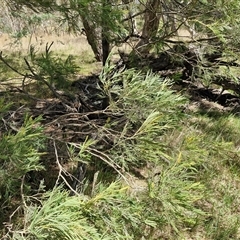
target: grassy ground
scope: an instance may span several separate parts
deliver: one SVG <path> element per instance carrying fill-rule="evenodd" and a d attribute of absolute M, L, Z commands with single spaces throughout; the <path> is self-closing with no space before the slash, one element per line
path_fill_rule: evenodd
<path fill-rule="evenodd" d="M 80 67 L 79 75 L 93 74 L 100 71 L 101 67 L 101 63 L 97 63 L 94 59 L 94 56 L 89 45 L 88 44 L 85 36 L 63 35 L 58 35 L 54 34 L 50 35 L 46 34 L 33 34 L 32 36 L 24 37 L 19 40 L 13 39 L 7 34 L 2 34 L 0 37 L 0 43 L 2 47 L 1 49 L 4 55 L 8 55 L 11 60 L 16 62 L 16 65 L 19 65 L 20 69 L 24 65 L 22 56 L 26 56 L 29 52 L 30 46 L 34 46 L 36 51 L 40 52 L 45 51 L 46 44 L 50 44 L 54 42 L 51 48 L 55 55 L 66 57 L 70 55 L 74 57 L 76 62 Z M 12 77 L 16 76 L 9 69 L 7 70 L 3 64 L 1 63 L 2 72 L 5 73 L 1 76 L 2 78 L 6 77 L 6 72 L 8 72 L 7 76 Z"/>
<path fill-rule="evenodd" d="M 197 227 L 198 231 L 192 236 L 192 239 L 240 239 L 239 214 L 239 198 L 240 184 L 239 165 L 240 161 L 239 156 L 239 126 L 240 122 L 238 117 L 228 113 L 212 113 L 210 109 L 207 113 L 190 113 L 188 122 L 183 128 L 181 132 L 174 132 L 172 136 L 168 138 L 169 144 L 173 144 L 174 149 L 181 152 L 183 159 L 188 159 L 196 162 L 201 166 L 198 171 L 198 175 L 202 182 L 206 187 L 208 194 L 202 203 L 202 207 L 208 212 L 209 216 L 202 225 L 202 229 Z"/>
<path fill-rule="evenodd" d="M 217 239 L 221 240 L 240 239 L 240 137 L 240 122 L 239 115 L 209 107 L 203 109 L 197 106 L 191 109 L 192 103 L 185 103 L 184 107 L 169 108 L 170 101 L 180 101 L 175 98 L 169 101 L 168 96 L 159 97 L 162 102 L 150 103 L 155 100 L 152 95 L 145 94 L 143 89 L 140 93 L 147 97 L 141 101 L 142 105 L 138 105 L 139 96 L 132 97 L 131 94 L 138 93 L 138 86 L 131 85 L 131 91 L 123 93 L 122 106 L 126 112 L 132 107 L 130 105 L 124 106 L 125 102 L 129 101 L 134 107 L 129 114 L 138 118 L 130 124 L 138 126 L 140 117 L 144 118 L 145 111 L 157 109 L 162 107 L 161 123 L 163 124 L 161 131 L 154 125 L 154 120 L 149 119 L 157 133 L 162 136 L 155 136 L 153 132 L 148 133 L 158 140 L 159 147 L 152 149 L 143 148 L 149 143 L 150 139 L 138 145 L 130 145 L 139 139 L 133 139 L 120 147 L 127 150 L 126 156 L 148 157 L 150 163 L 136 169 L 142 176 L 129 178 L 130 187 L 129 194 L 134 197 L 134 202 L 126 201 L 124 204 L 111 195 L 118 190 L 114 188 L 108 189 L 111 193 L 109 197 L 104 198 L 104 190 L 86 203 L 82 205 L 88 214 L 101 223 L 96 211 L 95 213 L 90 212 L 90 206 L 101 207 L 102 216 L 107 216 L 107 211 L 117 215 L 119 208 L 126 218 L 131 205 L 138 204 L 142 206 L 144 210 L 142 214 L 147 217 L 149 213 L 149 219 L 144 219 L 148 226 L 142 229 L 145 235 L 140 237 L 141 231 L 138 239 L 200 239 Z M 88 75 L 99 72 L 101 66 L 95 62 L 85 37 L 63 36 L 33 36 L 31 40 L 23 39 L 18 45 L 11 45 L 8 37 L 4 35 L 0 39 L 0 43 L 3 47 L 3 53 L 9 56 L 22 70 L 24 65 L 16 56 L 24 56 L 28 51 L 30 42 L 40 50 L 44 50 L 45 44 L 54 41 L 52 49 L 56 55 L 62 56 L 73 55 L 80 68 L 77 75 Z M 9 71 L 1 64 L 1 80 L 18 81 L 15 73 Z M 163 158 L 159 160 L 151 161 L 155 156 L 153 151 L 159 151 L 160 146 L 168 159 Z M 141 212 L 138 208 L 134 208 L 134 212 L 129 222 L 137 222 L 136 218 L 141 218 Z M 124 133 L 130 125 L 126 124 L 123 129 L 123 133 L 119 136 L 119 140 L 115 139 L 112 141 L 122 144 L 120 140 L 124 137 Z M 121 157 L 119 151 L 113 160 L 117 161 Z M 115 205 L 119 207 L 113 211 L 109 206 Z M 105 201 L 98 203 L 96 198 L 101 198 Z M 105 124 L 104 128 L 108 129 L 111 122 Z M 114 224 L 109 220 L 110 227 Z M 149 151 L 149 156 L 143 151 Z M 135 239 L 130 237 L 121 239 Z M 153 91 L 154 86 L 148 91 Z M 58 204 L 56 208 L 59 211 Z"/>

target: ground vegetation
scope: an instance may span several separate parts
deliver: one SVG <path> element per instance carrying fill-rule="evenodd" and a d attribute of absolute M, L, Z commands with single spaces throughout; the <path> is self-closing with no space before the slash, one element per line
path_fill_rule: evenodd
<path fill-rule="evenodd" d="M 0 203 L 0 235 L 2 239 L 167 239 L 240 239 L 239 197 L 240 191 L 239 88 L 238 33 L 239 6 L 238 1 L 91 1 L 28 1 L 10 0 L 2 2 L 1 20 L 3 43 L 0 58 Z M 67 35 L 70 30 L 77 35 Z M 60 39 L 52 42 L 46 39 Z M 84 46 L 80 50 L 77 44 Z"/>

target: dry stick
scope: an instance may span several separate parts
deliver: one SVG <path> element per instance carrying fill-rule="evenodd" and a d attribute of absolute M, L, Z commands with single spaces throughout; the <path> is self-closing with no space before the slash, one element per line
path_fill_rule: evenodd
<path fill-rule="evenodd" d="M 69 174 L 62 166 L 59 161 L 58 154 L 56 146 L 55 140 L 53 140 L 54 149 L 55 153 L 56 161 L 59 168 L 59 171 L 57 180 L 55 184 L 55 187 L 59 181 L 60 178 L 62 178 L 65 183 L 69 188 L 75 195 L 79 195 L 79 193 L 73 189 L 66 179 L 63 177 L 62 172 L 67 173 L 65 174 Z"/>
<path fill-rule="evenodd" d="M 209 41 L 218 39 L 218 37 L 210 37 L 208 38 L 200 38 L 195 40 L 185 41 L 181 41 L 166 39 L 164 39 L 164 41 L 169 43 L 178 44 L 187 44 L 199 42 Z M 154 43 L 158 42 L 159 40 L 155 42 L 152 42 Z M 162 39 L 159 41 L 163 40 L 163 39 Z"/>
<path fill-rule="evenodd" d="M 93 179 L 92 188 L 91 192 L 91 196 L 95 195 L 94 194 L 94 190 L 97 183 L 98 175 L 99 175 L 99 171 L 98 171 L 96 172 L 95 173 Z"/>
<path fill-rule="evenodd" d="M 13 130 L 17 132 L 19 131 L 19 129 L 12 125 L 7 121 L 3 118 L 2 119 L 2 120 L 7 131 L 6 125 L 7 126 L 8 126 Z M 21 106 L 16 110 L 12 113 L 11 114 L 10 118 L 14 118 L 16 116 L 14 116 L 16 112 L 17 112 L 23 108 L 24 108 L 24 104 L 23 106 Z"/>
<path fill-rule="evenodd" d="M 13 229 L 13 223 L 10 222 L 12 222 L 12 218 L 21 207 L 22 206 L 18 206 L 9 217 L 9 221 L 7 222 L 2 223 L 4 224 L 4 225 L 7 229 L 7 231 L 5 235 L 3 236 L 2 236 L 1 240 L 5 240 L 10 238 L 6 238 L 9 237 L 9 233 L 13 233 L 15 231 L 11 230 Z"/>
<path fill-rule="evenodd" d="M 77 115 L 75 116 L 85 117 L 87 121 L 89 121 L 88 116 L 94 114 L 105 114 L 110 116 L 119 117 L 125 115 L 122 113 L 114 113 L 111 111 L 101 110 L 97 110 L 99 111 L 95 111 L 84 113 L 78 113 L 80 112 L 74 113 L 68 113 L 64 115 L 60 116 L 56 119 L 51 122 L 47 123 L 46 126 L 49 125 L 50 125 L 58 121 L 59 120 L 68 116 Z"/>
<path fill-rule="evenodd" d="M 5 226 L 8 230 L 8 233 L 7 233 L 0 239 L 8 239 L 6 238 L 5 238 L 8 234 L 9 233 L 13 233 L 15 231 L 11 230 L 13 229 L 13 223 L 11 223 L 12 221 L 12 219 L 16 213 L 21 207 L 22 206 L 18 206 L 9 217 L 9 221 L 8 223 L 4 223 Z M 24 207 L 27 208 L 27 206 L 24 198 L 23 189 L 25 177 L 25 175 L 23 175 L 21 182 L 21 186 L 20 188 L 21 192 L 21 196 Z M 25 233 L 26 225 L 26 221 L 24 221 L 24 231 L 19 231 L 17 232 L 23 235 Z"/>
<path fill-rule="evenodd" d="M 21 195 L 23 203 L 25 208 L 27 208 L 26 202 L 24 198 L 23 190 L 25 178 L 25 175 L 23 175 L 21 182 Z"/>
<path fill-rule="evenodd" d="M 16 132 L 17 132 L 20 130 L 16 128 L 10 124 L 3 118 L 2 119 L 2 120 L 7 131 L 6 125 L 7 126 L 9 127 Z"/>
<path fill-rule="evenodd" d="M 21 182 L 21 196 L 23 204 L 25 209 L 27 209 L 27 205 L 25 200 L 23 190 L 24 192 L 23 187 L 24 187 L 25 175 L 23 175 Z M 26 228 L 27 223 L 24 217 L 24 230 L 27 228 L 27 226 Z"/>

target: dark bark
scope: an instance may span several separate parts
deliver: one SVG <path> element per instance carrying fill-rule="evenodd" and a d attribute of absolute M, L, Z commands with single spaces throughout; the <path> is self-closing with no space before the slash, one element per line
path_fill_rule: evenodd
<path fill-rule="evenodd" d="M 110 44 L 109 42 L 105 36 L 103 36 L 102 39 L 102 62 L 104 67 L 106 63 L 106 62 L 110 52 Z"/>
<path fill-rule="evenodd" d="M 159 0 L 149 0 L 146 5 L 146 10 L 144 16 L 144 24 L 140 41 L 137 43 L 135 52 L 139 55 L 144 56 L 148 54 L 151 48 L 151 39 L 152 39 L 156 36 L 158 29 L 159 26 L 160 16 L 158 13 L 161 5 L 161 1 Z"/>
<path fill-rule="evenodd" d="M 87 40 L 91 47 L 95 57 L 97 61 L 102 61 L 102 56 L 101 39 L 101 34 L 100 30 L 90 23 L 89 22 L 83 15 L 82 17 L 82 21 L 84 28 L 86 34 Z"/>
<path fill-rule="evenodd" d="M 102 16 L 102 36 L 101 34 L 102 42 L 102 60 L 103 66 L 104 66 L 106 62 L 110 52 L 110 44 L 109 40 L 110 30 L 108 26 L 108 24 L 105 20 L 105 18 L 109 13 L 110 15 L 109 9 L 112 9 L 109 6 L 111 5 L 111 1 L 109 0 L 103 0 L 102 7 L 103 7 Z"/>

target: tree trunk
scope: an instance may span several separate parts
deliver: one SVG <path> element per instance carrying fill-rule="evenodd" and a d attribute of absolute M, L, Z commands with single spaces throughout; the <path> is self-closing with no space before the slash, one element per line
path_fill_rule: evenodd
<path fill-rule="evenodd" d="M 136 26 L 137 28 L 136 20 L 133 16 L 135 12 L 134 11 L 134 7 L 132 3 L 136 3 L 135 4 L 137 3 L 133 1 L 135 0 L 122 0 L 122 2 L 125 6 L 125 8 L 127 12 L 127 16 L 126 16 L 128 20 L 127 21 L 127 26 L 126 26 L 129 32 L 129 36 L 134 35 L 132 34 L 137 34 L 137 30 Z"/>
<path fill-rule="evenodd" d="M 87 40 L 91 47 L 97 61 L 102 61 L 102 55 L 101 34 L 101 30 L 95 26 L 90 23 L 89 22 L 86 18 L 85 16 L 81 16 L 84 29 L 85 29 Z"/>
<path fill-rule="evenodd" d="M 158 13 L 160 9 L 161 4 L 161 0 L 148 0 L 148 1 L 146 5 L 146 11 L 144 15 L 144 24 L 142 32 L 141 40 L 137 43 L 136 47 L 135 52 L 136 50 L 135 55 L 136 53 L 141 56 L 146 56 L 149 52 L 151 48 L 151 39 L 155 37 L 157 33 L 159 25 L 160 17 L 162 17 Z"/>
<path fill-rule="evenodd" d="M 110 44 L 108 40 L 104 34 L 102 36 L 102 53 L 103 51 L 102 57 L 102 61 L 104 67 L 105 65 L 105 64 L 109 55 L 110 51 Z"/>
<path fill-rule="evenodd" d="M 104 67 L 110 52 L 110 41 L 109 43 L 110 30 L 108 26 L 109 26 L 105 19 L 107 15 L 112 14 L 108 11 L 112 8 L 108 7 L 111 6 L 111 1 L 109 0 L 103 0 L 102 3 L 102 32 L 101 36 L 102 42 L 102 62 Z"/>

